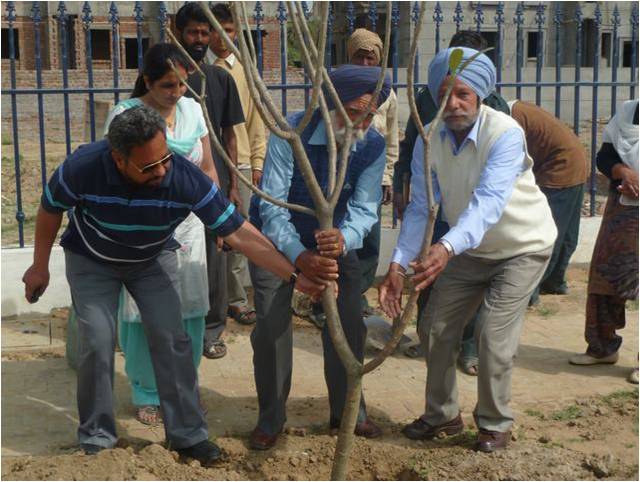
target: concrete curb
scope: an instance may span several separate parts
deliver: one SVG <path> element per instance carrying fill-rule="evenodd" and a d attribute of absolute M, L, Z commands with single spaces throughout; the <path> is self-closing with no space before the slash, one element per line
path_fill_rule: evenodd
<path fill-rule="evenodd" d="M 24 286 L 21 279 L 25 271 L 31 264 L 33 257 L 33 247 L 19 248 L 5 248 L 1 250 L 1 261 L 2 265 L 1 274 L 2 287 L 1 294 L 1 317 L 6 317 L 36 313 L 49 313 L 52 308 L 67 306 L 71 304 L 69 290 L 65 275 L 64 255 L 62 247 L 55 246 L 52 251 L 50 265 L 50 283 L 46 292 L 36 304 L 31 305 L 24 299 Z M 589 264 L 602 217 L 585 218 L 581 219 L 580 233 L 578 246 L 571 260 L 571 264 Z M 377 271 L 376 276 L 384 276 L 386 272 L 400 229 L 383 228 L 382 231 L 380 260 Z M 247 277 L 245 283 L 248 287 L 250 283 Z"/>

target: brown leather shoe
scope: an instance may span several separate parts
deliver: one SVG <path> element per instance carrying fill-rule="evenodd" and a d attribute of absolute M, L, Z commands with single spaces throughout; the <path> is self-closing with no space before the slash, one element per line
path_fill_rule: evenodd
<path fill-rule="evenodd" d="M 250 448 L 257 450 L 267 450 L 271 448 L 276 444 L 279 434 L 271 435 L 268 434 L 258 427 L 256 427 L 251 434 L 249 441 Z"/>
<path fill-rule="evenodd" d="M 500 449 L 505 449 L 509 441 L 511 435 L 511 431 L 504 432 L 492 431 L 480 428 L 478 434 L 478 440 L 475 449 L 481 452 L 490 453 Z"/>
<path fill-rule="evenodd" d="M 368 417 L 362 422 L 356 424 L 354 431 L 355 435 L 366 438 L 371 439 L 377 438 L 381 437 L 383 433 L 381 429 Z M 335 419 L 331 419 L 330 423 L 330 427 L 331 431 L 336 433 L 339 429 L 340 425 L 340 421 Z"/>
<path fill-rule="evenodd" d="M 452 420 L 436 426 L 430 425 L 421 418 L 416 419 L 412 423 L 405 426 L 402 430 L 402 432 L 407 438 L 415 440 L 430 440 L 441 435 L 452 436 L 460 433 L 464 430 L 464 425 L 460 414 Z"/>

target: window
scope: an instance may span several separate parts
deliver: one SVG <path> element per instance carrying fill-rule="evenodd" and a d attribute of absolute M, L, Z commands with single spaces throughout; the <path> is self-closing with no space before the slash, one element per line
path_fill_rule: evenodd
<path fill-rule="evenodd" d="M 91 51 L 93 60 L 111 60 L 110 37 L 110 30 L 91 30 Z"/>
<path fill-rule="evenodd" d="M 606 61 L 606 64 L 603 63 L 602 66 L 606 65 L 607 67 L 611 67 L 612 57 L 612 35 L 609 31 L 601 34 L 601 53 L 600 55 L 602 60 Z"/>
<path fill-rule="evenodd" d="M 626 67 L 628 68 L 632 66 L 632 47 L 633 45 L 631 40 L 626 40 L 623 42 L 622 63 L 622 67 Z M 638 42 L 636 39 L 635 46 L 636 64 L 638 60 Z"/>
<path fill-rule="evenodd" d="M 2 28 L 1 37 L 1 59 L 10 59 L 9 39 L 10 29 L 8 28 Z M 14 44 L 15 48 L 14 50 L 15 58 L 17 61 L 20 57 L 19 52 L 20 54 L 18 29 L 14 28 L 13 31 Z"/>
<path fill-rule="evenodd" d="M 125 38 L 125 69 L 138 69 L 138 45 L 137 38 Z M 143 55 L 149 47 L 149 38 L 142 38 L 142 44 L 141 46 Z"/>
<path fill-rule="evenodd" d="M 485 40 L 487 44 L 487 48 L 493 47 L 493 49 L 485 53 L 492 61 L 496 65 L 496 57 L 497 53 L 496 51 L 498 40 L 498 33 L 495 31 L 481 31 L 480 34 Z"/>
<path fill-rule="evenodd" d="M 538 46 L 539 36 L 543 34 L 537 31 L 531 31 L 527 33 L 527 59 L 536 59 L 538 55 Z"/>

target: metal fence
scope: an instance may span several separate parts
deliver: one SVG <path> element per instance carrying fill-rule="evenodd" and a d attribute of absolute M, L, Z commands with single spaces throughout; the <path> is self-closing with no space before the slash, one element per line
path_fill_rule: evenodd
<path fill-rule="evenodd" d="M 548 5 L 541 3 L 535 5 L 535 22 L 539 34 L 537 38 L 535 82 L 522 79 L 525 66 L 524 35 L 525 2 L 519 2 L 512 20 L 505 17 L 505 2 L 497 2 L 493 19 L 486 23 L 482 3 L 475 2 L 473 24 L 478 32 L 485 30 L 488 24 L 496 32 L 494 57 L 497 70 L 497 90 L 515 88 L 517 98 L 521 98 L 523 88 L 535 88 L 535 102 L 540 106 L 543 89 L 553 89 L 555 94 L 555 115 L 559 117 L 563 88 L 572 88 L 574 92 L 574 131 L 579 134 L 580 108 L 580 94 L 584 88 L 592 90 L 591 134 L 591 178 L 590 183 L 591 215 L 595 215 L 595 198 L 596 192 L 595 169 L 599 89 L 609 88 L 611 95 L 611 114 L 615 112 L 619 88 L 629 88 L 629 98 L 636 98 L 637 74 L 638 5 L 634 2 L 629 21 L 631 30 L 631 59 L 628 80 L 619 80 L 620 50 L 619 30 L 623 20 L 616 4 L 611 17 L 612 52 L 610 81 L 599 82 L 602 16 L 600 6 L 596 5 L 590 28 L 595 29 L 595 45 L 584 45 L 583 34 L 584 19 L 579 2 L 569 2 L 576 6 L 572 18 L 564 18 L 564 2 L 556 2 L 552 13 L 547 11 Z M 90 140 L 96 140 L 96 128 L 94 106 L 96 94 L 112 94 L 116 103 L 121 95 L 130 92 L 132 86 L 121 87 L 119 83 L 120 55 L 120 35 L 119 26 L 122 15 L 115 2 L 111 2 L 108 17 L 111 29 L 113 86 L 106 88 L 94 86 L 91 29 L 93 18 L 90 2 L 83 2 L 81 21 L 85 34 L 85 59 L 87 86 L 83 88 L 69 87 L 70 60 L 67 30 L 70 26 L 66 3 L 59 1 L 55 17 L 59 33 L 57 38 L 61 62 L 62 88 L 52 88 L 43 85 L 42 75 L 41 26 L 43 20 L 39 2 L 33 2 L 30 12 L 34 28 L 35 88 L 18 88 L 16 82 L 16 44 L 15 35 L 16 3 L 10 0 L 6 5 L 6 16 L 10 77 L 10 88 L 2 90 L 2 95 L 11 97 L 13 151 L 15 170 L 16 194 L 16 217 L 20 247 L 24 246 L 22 191 L 20 175 L 20 162 L 18 101 L 27 101 L 35 95 L 37 101 L 41 180 L 43 187 L 47 179 L 44 110 L 44 95 L 63 95 L 63 101 L 66 153 L 71 154 L 71 137 L 69 103 L 69 94 L 87 94 L 89 102 Z M 287 83 L 287 70 L 288 58 L 286 29 L 287 11 L 284 2 L 278 2 L 275 17 L 279 25 L 280 51 L 280 83 L 267 86 L 281 92 L 282 111 L 286 114 L 288 94 L 292 91 L 304 91 L 305 105 L 308 105 L 310 84 L 306 75 L 303 83 Z M 392 24 L 391 71 L 395 90 L 406 88 L 406 83 L 399 82 L 399 33 L 402 26 L 415 27 L 418 20 L 419 2 L 413 2 L 406 18 L 401 18 L 400 2 L 393 2 L 390 20 Z M 560 31 L 562 23 L 573 22 L 576 28 L 576 43 L 575 71 L 573 79 L 563 79 L 560 58 L 562 49 Z M 504 29 L 507 22 L 513 22 L 516 29 L 516 55 L 515 82 L 503 82 Z M 555 81 L 543 81 L 544 50 L 543 29 L 555 37 Z M 262 75 L 263 54 L 263 26 L 265 18 L 262 2 L 255 2 L 253 13 L 257 62 Z M 141 69 L 144 50 L 142 29 L 144 21 L 142 2 L 136 1 L 132 13 L 136 25 L 138 70 Z M 433 46 L 435 54 L 444 47 L 441 43 L 441 30 L 446 23 L 441 2 L 435 2 L 431 18 L 435 39 Z M 153 20 L 159 27 L 159 40 L 164 42 L 169 16 L 165 2 L 158 2 L 158 16 Z M 328 68 L 334 63 L 331 48 L 336 5 L 332 3 L 329 21 L 326 58 Z M 367 26 L 375 31 L 380 18 L 379 9 L 375 2 L 368 2 Z M 592 55 L 593 81 L 581 80 L 582 64 L 588 50 Z M 346 18 L 347 32 L 351 33 L 356 26 L 356 9 L 353 2 L 346 2 Z M 457 32 L 464 26 L 464 12 L 461 2 L 457 2 L 452 19 Z M 418 88 L 427 84 L 421 81 L 419 56 L 415 62 L 415 83 Z M 548 14 L 553 16 L 553 28 L 545 28 Z M 312 14 L 306 3 L 302 2 L 305 15 L 308 19 Z"/>

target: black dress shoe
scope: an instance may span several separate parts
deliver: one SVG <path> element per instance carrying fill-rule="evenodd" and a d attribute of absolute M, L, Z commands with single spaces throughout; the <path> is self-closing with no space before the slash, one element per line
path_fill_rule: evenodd
<path fill-rule="evenodd" d="M 257 450 L 267 450 L 273 447 L 276 443 L 279 436 L 279 433 L 272 435 L 267 434 L 267 433 L 258 427 L 256 427 L 251 434 L 249 441 L 250 448 Z"/>
<path fill-rule="evenodd" d="M 205 440 L 190 447 L 177 449 L 176 450 L 180 456 L 198 460 L 203 467 L 209 467 L 215 464 L 222 456 L 220 448 L 214 443 L 208 440 Z"/>
<path fill-rule="evenodd" d="M 430 425 L 421 418 L 416 419 L 412 423 L 407 425 L 403 428 L 402 433 L 408 438 L 415 440 L 430 440 L 442 434 L 448 436 L 456 435 L 462 432 L 464 427 L 460 414 L 452 420 L 435 426 Z"/>
<path fill-rule="evenodd" d="M 476 445 L 476 449 L 481 452 L 490 453 L 501 449 L 505 449 L 509 441 L 511 435 L 511 431 L 502 432 L 486 430 L 481 428 L 478 433 L 478 440 Z"/>
<path fill-rule="evenodd" d="M 86 443 L 82 443 L 84 444 L 80 444 L 80 448 L 84 451 L 85 455 L 95 455 L 101 451 L 105 449 L 105 447 L 99 446 L 94 444 Z"/>
<path fill-rule="evenodd" d="M 368 417 L 362 422 L 358 423 L 357 422 L 354 432 L 356 436 L 372 439 L 381 437 L 383 433 L 381 429 Z M 339 430 L 340 426 L 340 421 L 336 419 L 330 419 L 330 428 L 333 430 Z"/>

